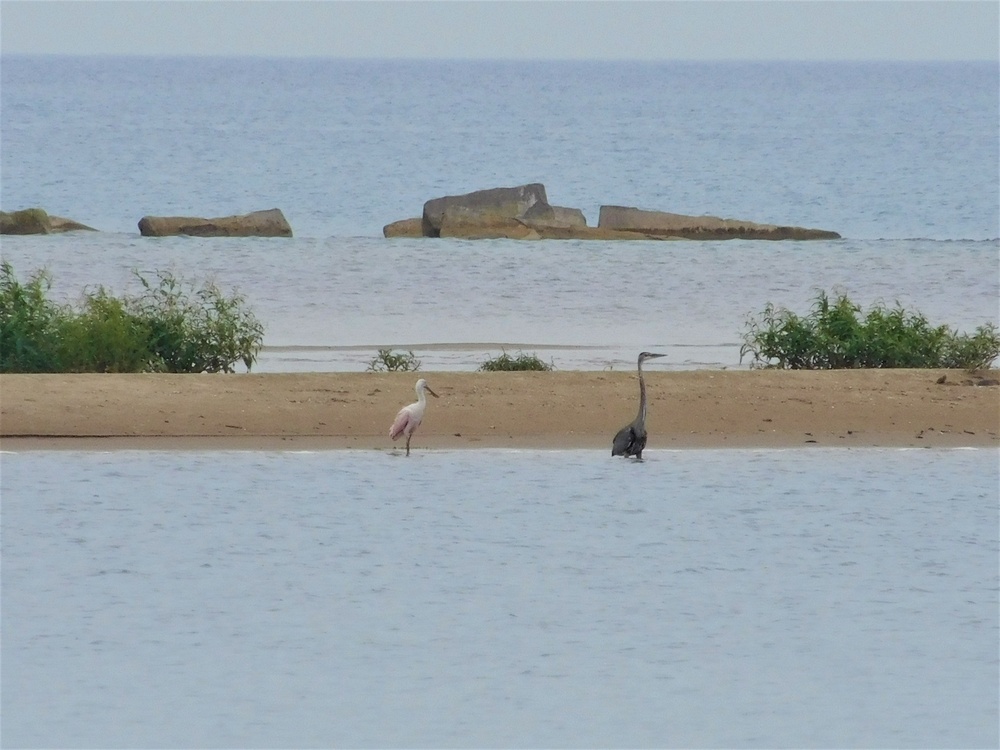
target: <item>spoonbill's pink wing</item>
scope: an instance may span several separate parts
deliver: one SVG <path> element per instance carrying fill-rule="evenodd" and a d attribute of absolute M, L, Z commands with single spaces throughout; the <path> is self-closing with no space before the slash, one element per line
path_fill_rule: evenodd
<path fill-rule="evenodd" d="M 389 434 L 391 439 L 396 440 L 399 436 L 403 434 L 407 427 L 412 422 L 412 415 L 409 407 L 404 407 L 398 413 L 390 429 Z"/>

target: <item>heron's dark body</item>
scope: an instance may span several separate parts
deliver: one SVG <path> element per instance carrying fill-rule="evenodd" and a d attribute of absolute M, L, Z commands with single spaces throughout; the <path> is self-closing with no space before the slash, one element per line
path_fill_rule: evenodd
<path fill-rule="evenodd" d="M 613 443 L 612 456 L 634 457 L 641 459 L 643 450 L 647 441 L 647 434 L 645 430 L 637 430 L 635 424 L 630 424 L 619 431 L 614 438 Z"/>

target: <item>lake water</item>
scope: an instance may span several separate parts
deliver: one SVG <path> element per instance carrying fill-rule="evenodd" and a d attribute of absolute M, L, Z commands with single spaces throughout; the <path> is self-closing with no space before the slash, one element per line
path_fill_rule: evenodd
<path fill-rule="evenodd" d="M 612 459 L 602 451 L 417 451 L 408 459 L 391 452 L 26 452 L 3 454 L 3 742 L 6 747 L 993 747 L 998 744 L 998 453 L 991 450 L 820 450 L 653 451 L 643 464 Z"/>
<path fill-rule="evenodd" d="M 391 452 L 26 452 L 2 454 L 2 742 L 9 747 L 776 746 L 996 747 L 998 743 L 998 463 L 995 451 L 655 451 L 642 465 L 612 460 L 603 452 L 417 451 L 408 461 Z M 48 268 L 55 298 L 74 302 L 86 286 L 136 292 L 135 270 L 151 278 L 160 271 L 241 291 L 267 330 L 257 371 L 363 370 L 379 346 L 413 349 L 426 370 L 471 370 L 504 347 L 535 352 L 561 369 L 633 368 L 637 350 L 657 349 L 666 368 L 736 367 L 745 320 L 771 303 L 806 313 L 818 290 L 847 293 L 858 305 L 899 304 L 963 331 L 1000 319 L 1000 72 L 993 63 L 593 63 L 3 57 L 0 67 L 0 167 L 3 210 L 39 206 L 98 228 L 100 233 L 1 238 L 0 255 L 21 277 Z M 539 181 L 554 204 L 581 208 L 594 225 L 601 203 L 832 229 L 844 236 L 834 242 L 552 242 L 384 240 L 382 225 L 418 214 L 430 197 Z M 294 239 L 141 238 L 135 224 L 145 214 L 219 216 L 273 207 L 284 210 Z"/>
<path fill-rule="evenodd" d="M 896 303 L 921 311 L 930 321 L 967 331 L 998 318 L 997 244 L 988 242 L 884 241 L 824 243 L 751 242 L 685 243 L 636 243 L 552 242 L 543 250 L 516 242 L 456 242 L 443 249 L 435 241 L 367 239 L 295 241 L 294 263 L 277 240 L 242 241 L 171 238 L 156 241 L 156 262 L 146 257 L 148 240 L 123 236 L 106 240 L 100 253 L 68 263 L 64 258 L 77 239 L 58 236 L 4 240 L 3 255 L 18 267 L 52 267 L 63 291 L 104 284 L 120 290 L 130 285 L 130 264 L 141 258 L 143 272 L 169 267 L 190 277 L 192 268 L 244 293 L 267 328 L 266 346 L 255 371 L 362 371 L 381 345 L 413 350 L 425 371 L 471 370 L 503 348 L 533 352 L 563 370 L 633 369 L 636 351 L 655 350 L 668 355 L 655 366 L 676 369 L 740 366 L 739 348 L 747 317 L 775 299 L 802 313 L 810 310 L 817 289 L 840 289 L 856 301 Z"/>
<path fill-rule="evenodd" d="M 3 209 L 39 205 L 104 231 L 51 237 L 4 237 L 0 251 L 22 277 L 48 267 L 59 299 L 75 300 L 85 286 L 136 291 L 133 268 L 151 277 L 160 270 L 242 291 L 267 330 L 258 371 L 363 370 L 380 346 L 414 350 L 426 370 L 471 370 L 504 347 L 537 353 L 560 369 L 632 368 L 637 350 L 656 349 L 668 354 L 659 367 L 737 367 L 746 318 L 772 303 L 805 313 L 819 290 L 846 292 L 860 306 L 898 303 L 965 332 L 1000 319 L 1000 72 L 990 63 L 595 63 L 5 57 L 0 75 Z M 553 242 L 384 240 L 380 228 L 395 219 L 420 215 L 425 199 L 535 180 L 546 184 L 551 203 L 579 207 L 595 225 L 601 203 L 835 229 L 845 238 L 834 242 Z M 293 239 L 140 238 L 135 224 L 144 214 L 216 216 L 280 207 L 296 231 Z"/>

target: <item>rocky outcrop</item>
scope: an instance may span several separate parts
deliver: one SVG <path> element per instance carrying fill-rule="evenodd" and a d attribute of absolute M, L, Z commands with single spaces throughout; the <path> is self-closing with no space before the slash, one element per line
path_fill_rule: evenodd
<path fill-rule="evenodd" d="M 498 188 L 476 191 L 468 194 L 438 198 L 427 201 L 424 205 L 422 217 L 423 236 L 439 238 L 445 213 L 450 209 L 453 216 L 469 225 L 473 219 L 488 224 L 503 225 L 507 220 L 542 219 L 554 220 L 554 212 L 548 203 L 544 186 L 537 183 L 508 188 Z"/>
<path fill-rule="evenodd" d="M 40 208 L 33 208 L 12 212 L 0 212 L 0 234 L 22 235 L 59 233 L 63 232 L 80 230 L 95 231 L 93 228 L 72 220 L 61 217 L 49 215 L 46 211 Z"/>
<path fill-rule="evenodd" d="M 473 239 L 499 238 L 526 239 L 716 240 L 723 239 L 804 240 L 841 238 L 833 231 L 767 224 L 708 216 L 693 216 L 619 206 L 601 206 L 598 227 L 589 227 L 582 211 L 578 209 L 549 205 L 544 184 L 534 183 L 516 187 L 496 188 L 426 201 L 421 219 L 406 219 L 386 225 L 383 229 L 384 237 L 443 237 Z"/>
<path fill-rule="evenodd" d="M 204 237 L 292 237 L 292 230 L 280 209 L 275 208 L 241 215 L 207 219 L 192 217 L 169 217 L 145 216 L 138 223 L 140 233 L 144 236 L 162 236 L 185 235 Z"/>
<path fill-rule="evenodd" d="M 43 209 L 36 208 L 10 212 L 0 212 L 0 234 L 22 235 L 39 234 L 51 234 L 51 223 L 47 214 Z"/>
<path fill-rule="evenodd" d="M 546 238 L 551 230 L 562 236 L 570 229 L 582 229 L 587 227 L 586 218 L 580 209 L 549 205 L 544 185 L 533 183 L 514 187 L 493 188 L 459 195 L 436 198 L 426 202 L 420 219 L 405 219 L 388 224 L 383 229 L 384 237 L 446 237 L 472 239 L 501 238 L 524 239 Z"/>
<path fill-rule="evenodd" d="M 743 220 L 726 219 L 710 216 L 693 216 L 656 211 L 642 210 L 633 207 L 613 206 L 604 205 L 600 209 L 598 227 L 611 230 L 635 232 L 657 238 L 680 238 L 696 240 L 743 239 L 774 240 L 796 240 L 837 239 L 841 237 L 838 233 L 825 230 L 757 223 Z"/>
<path fill-rule="evenodd" d="M 542 218 L 528 218 L 498 217 L 493 213 L 460 206 L 447 207 L 440 217 L 436 236 L 473 239 L 498 238 L 531 239 L 580 238 L 594 232 L 597 228 L 588 228 L 584 214 L 579 209 L 551 206 L 552 214 L 545 212 Z M 425 237 L 423 229 L 424 224 L 422 216 L 393 222 L 383 227 L 383 234 L 386 238 L 413 237 Z M 642 235 L 630 233 L 632 239 L 645 239 Z"/>

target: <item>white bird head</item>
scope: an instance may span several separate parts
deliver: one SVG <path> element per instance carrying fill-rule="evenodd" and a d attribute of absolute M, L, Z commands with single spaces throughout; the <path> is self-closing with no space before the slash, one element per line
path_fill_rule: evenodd
<path fill-rule="evenodd" d="M 436 398 L 440 397 L 428 386 L 426 379 L 420 378 L 416 383 L 415 390 L 419 397 L 424 390 L 429 393 Z"/>

